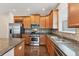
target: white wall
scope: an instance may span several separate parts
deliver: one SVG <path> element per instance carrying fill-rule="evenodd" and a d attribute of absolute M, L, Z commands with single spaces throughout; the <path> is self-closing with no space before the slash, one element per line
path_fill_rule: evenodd
<path fill-rule="evenodd" d="M 8 38 L 9 36 L 9 24 L 10 22 L 14 22 L 13 19 L 13 15 L 11 13 L 4 15 L 5 14 L 1 15 L 0 16 L 0 38 Z"/>
<path fill-rule="evenodd" d="M 59 23 L 59 31 L 62 31 L 62 21 L 64 20 L 68 20 L 68 8 L 66 7 L 68 7 L 67 3 L 61 3 L 58 7 L 59 13 L 58 11 L 59 18 L 58 16 L 59 20 L 58 18 L 59 22 L 58 25 Z"/>

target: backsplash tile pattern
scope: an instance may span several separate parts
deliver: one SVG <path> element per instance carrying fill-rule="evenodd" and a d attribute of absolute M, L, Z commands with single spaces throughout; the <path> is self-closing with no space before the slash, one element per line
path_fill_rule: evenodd
<path fill-rule="evenodd" d="M 75 38 L 75 40 L 79 41 L 79 28 L 77 28 Z"/>
<path fill-rule="evenodd" d="M 60 36 L 66 37 L 73 40 L 79 41 L 79 29 L 77 27 L 76 32 L 75 34 L 63 32 L 57 32 L 59 31 L 55 32 L 55 33 Z"/>

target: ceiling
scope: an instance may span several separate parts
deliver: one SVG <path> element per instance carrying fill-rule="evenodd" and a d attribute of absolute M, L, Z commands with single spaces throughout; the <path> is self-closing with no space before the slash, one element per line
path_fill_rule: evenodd
<path fill-rule="evenodd" d="M 0 3 L 0 15 L 3 14 L 9 14 L 7 13 L 12 12 L 14 15 L 19 16 L 28 16 L 32 14 L 38 14 L 43 15 L 47 15 L 51 10 L 56 8 L 58 4 L 59 3 Z"/>

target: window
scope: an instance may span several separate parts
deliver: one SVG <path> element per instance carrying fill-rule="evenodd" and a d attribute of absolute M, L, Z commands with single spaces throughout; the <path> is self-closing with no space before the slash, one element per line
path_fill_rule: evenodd
<path fill-rule="evenodd" d="M 71 33 L 75 33 L 76 29 L 74 28 L 68 28 L 68 21 L 67 20 L 63 20 L 62 23 L 62 31 Z"/>

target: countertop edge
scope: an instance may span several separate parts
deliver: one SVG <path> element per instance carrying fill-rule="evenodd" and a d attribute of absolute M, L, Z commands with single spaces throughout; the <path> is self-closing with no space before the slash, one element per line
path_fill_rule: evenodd
<path fill-rule="evenodd" d="M 3 53 L 0 54 L 0 56 L 3 56 L 5 54 L 18 45 L 23 42 L 23 40 L 19 42 L 13 46 L 8 49 Z"/>

